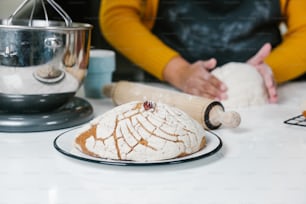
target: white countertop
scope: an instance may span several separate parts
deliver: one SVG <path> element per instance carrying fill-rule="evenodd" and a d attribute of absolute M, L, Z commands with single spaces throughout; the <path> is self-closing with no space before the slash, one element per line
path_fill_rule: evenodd
<path fill-rule="evenodd" d="M 237 110 L 241 114 L 242 122 L 238 128 L 234 129 L 221 128 L 214 131 L 223 140 L 223 147 L 219 152 L 210 157 L 186 163 L 157 166 L 135 167 L 114 166 L 95 164 L 66 157 L 55 150 L 53 144 L 54 138 L 67 129 L 62 130 L 33 133 L 0 133 L 0 204 L 66 204 L 70 203 L 85 204 L 123 204 L 127 203 L 140 204 L 194 204 L 202 203 L 209 204 L 306 204 L 306 127 L 292 126 L 282 123 L 286 120 L 301 113 L 301 106 L 306 100 L 306 82 L 285 84 L 279 88 L 280 102 L 276 105 L 269 105 Z M 113 107 L 110 99 L 97 100 L 87 99 L 93 106 L 96 115 L 100 114 Z"/>

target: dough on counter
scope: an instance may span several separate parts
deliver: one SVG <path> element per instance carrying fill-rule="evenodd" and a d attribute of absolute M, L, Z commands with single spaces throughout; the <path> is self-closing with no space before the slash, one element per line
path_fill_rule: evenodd
<path fill-rule="evenodd" d="M 75 146 L 82 152 L 91 156 L 99 157 L 109 159 L 140 161 L 156 161 L 180 157 L 191 154 L 200 150 L 206 145 L 205 132 L 201 125 L 180 109 L 162 103 L 135 101 L 120 105 L 99 116 L 93 120 L 80 131 L 75 140 Z"/>
<path fill-rule="evenodd" d="M 268 103 L 268 96 L 263 79 L 259 72 L 252 66 L 245 63 L 230 62 L 212 71 L 212 74 L 222 81 L 227 85 L 228 89 L 227 93 L 228 99 L 221 101 L 225 108 L 237 108 L 262 105 Z"/>

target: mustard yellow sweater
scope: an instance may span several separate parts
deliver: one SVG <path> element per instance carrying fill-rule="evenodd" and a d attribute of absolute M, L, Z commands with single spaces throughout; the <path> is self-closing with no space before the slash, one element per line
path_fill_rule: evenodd
<path fill-rule="evenodd" d="M 148 72 L 160 79 L 163 80 L 162 76 L 163 70 L 168 62 L 175 56 L 180 55 L 176 51 L 168 47 L 156 37 L 151 32 L 157 12 L 158 6 L 158 0 L 103 0 L 101 5 L 99 17 L 100 21 L 100 25 L 103 34 L 110 44 L 133 62 L 141 67 Z M 276 48 L 272 52 L 266 60 L 266 62 L 272 69 L 278 83 L 284 82 L 295 78 L 306 72 L 306 0 L 280 0 L 282 16 L 286 16 L 286 23 L 287 31 L 283 37 L 283 42 Z M 284 8 L 288 2 L 287 9 Z"/>

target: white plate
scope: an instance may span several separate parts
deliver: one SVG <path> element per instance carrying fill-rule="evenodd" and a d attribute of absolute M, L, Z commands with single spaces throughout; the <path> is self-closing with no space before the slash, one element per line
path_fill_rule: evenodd
<path fill-rule="evenodd" d="M 151 165 L 172 164 L 186 162 L 204 158 L 212 155 L 221 149 L 222 145 L 222 140 L 214 133 L 206 130 L 206 140 L 207 144 L 202 150 L 187 156 L 182 157 L 178 158 L 158 161 L 150 161 L 146 162 L 130 161 L 117 160 L 98 158 L 94 157 L 84 154 L 78 150 L 74 146 L 74 140 L 80 128 L 78 127 L 67 131 L 57 136 L 54 141 L 53 144 L 56 150 L 65 155 L 72 158 L 89 162 L 105 164 L 112 165 L 121 165 L 119 166 L 131 165 L 135 166 L 136 165 L 140 166 L 147 165 Z"/>

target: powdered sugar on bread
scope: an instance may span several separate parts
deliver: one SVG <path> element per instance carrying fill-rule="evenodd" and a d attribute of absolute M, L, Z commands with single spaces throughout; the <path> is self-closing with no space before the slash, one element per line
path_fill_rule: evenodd
<path fill-rule="evenodd" d="M 141 161 L 156 161 L 180 157 L 191 154 L 198 151 L 204 147 L 206 143 L 205 138 L 205 131 L 201 125 L 180 109 L 161 103 L 134 101 L 116 107 L 92 120 L 88 125 L 84 127 L 76 138 L 75 145 L 78 149 L 84 153 L 92 156 L 110 159 Z"/>

